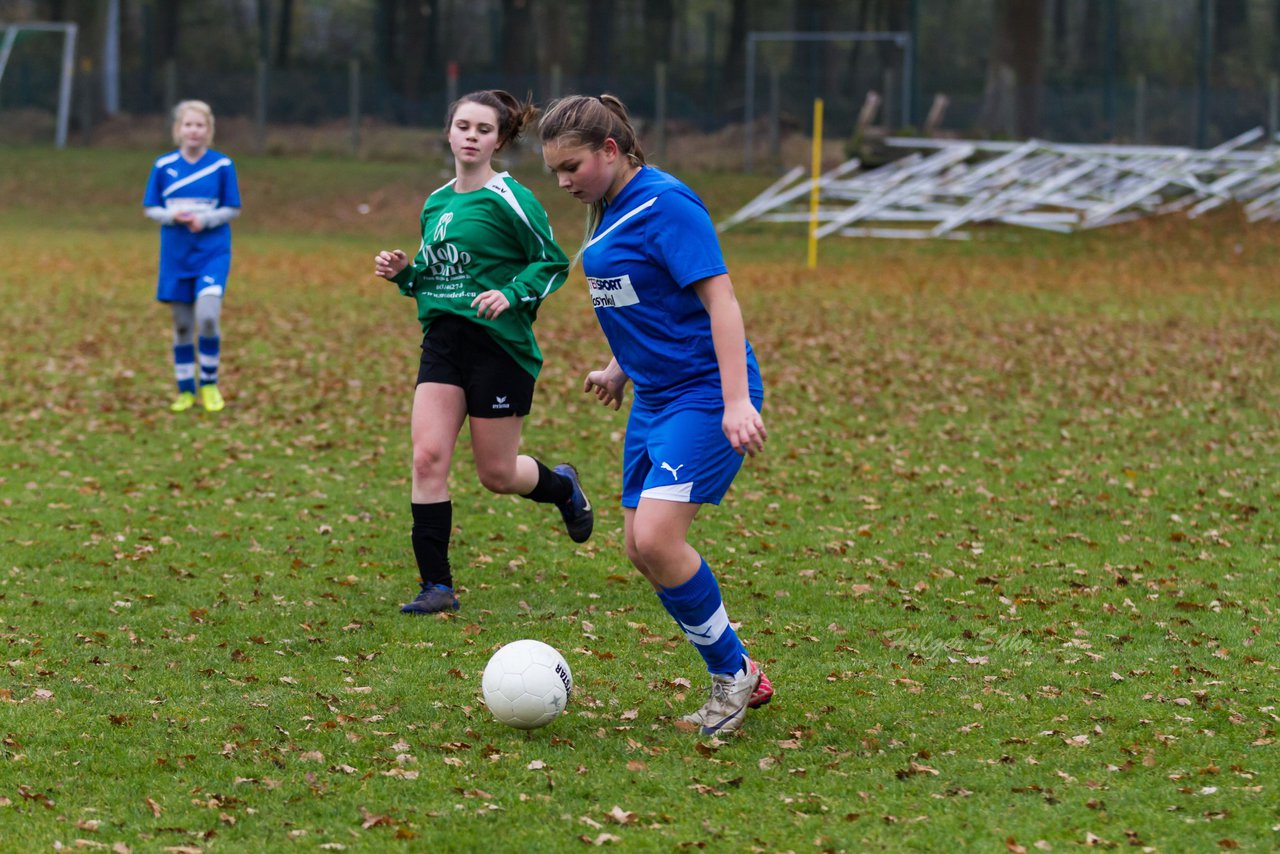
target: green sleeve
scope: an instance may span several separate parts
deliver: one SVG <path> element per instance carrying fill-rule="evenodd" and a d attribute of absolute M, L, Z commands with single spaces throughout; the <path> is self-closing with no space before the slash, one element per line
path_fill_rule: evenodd
<path fill-rule="evenodd" d="M 425 269 L 426 265 L 422 246 L 425 244 L 420 244 L 420 248 L 411 261 L 402 271 L 391 278 L 392 282 L 396 284 L 403 295 L 410 297 L 414 296 L 414 289 L 418 278 Z M 420 233 L 425 235 L 425 231 L 427 216 L 427 210 L 431 198 L 427 199 L 420 214 Z"/>
<path fill-rule="evenodd" d="M 390 279 L 394 283 L 398 286 L 401 293 L 406 296 L 414 297 L 414 285 L 418 271 L 415 263 L 411 261 L 404 269 Z"/>
<path fill-rule="evenodd" d="M 569 271 L 569 259 L 555 241 L 545 210 L 529 192 L 521 188 L 523 192 L 513 193 L 524 215 L 523 220 L 512 211 L 517 238 L 529 261 L 528 265 L 509 282 L 498 289 L 507 296 L 512 306 L 534 313 L 543 300 L 563 285 Z"/>

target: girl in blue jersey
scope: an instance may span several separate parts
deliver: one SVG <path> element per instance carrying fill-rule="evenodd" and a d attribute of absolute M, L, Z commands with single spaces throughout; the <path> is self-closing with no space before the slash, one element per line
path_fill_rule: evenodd
<path fill-rule="evenodd" d="M 217 412 L 225 406 L 217 384 L 220 359 L 220 312 L 230 267 L 231 251 L 230 220 L 239 215 L 241 204 L 234 164 L 229 158 L 210 148 L 214 134 L 213 110 L 203 101 L 187 100 L 174 107 L 173 139 L 178 149 L 155 160 L 143 201 L 145 215 L 161 225 L 157 300 L 170 304 L 173 322 L 173 364 L 179 393 L 169 409 L 182 413 L 197 403 L 196 364 L 198 352 L 200 401 L 206 411 Z"/>
<path fill-rule="evenodd" d="M 729 734 L 741 728 L 746 710 L 768 703 L 774 690 L 757 663 L 751 660 L 729 621 L 715 577 L 704 558 L 687 541 L 688 529 L 703 503 L 719 504 L 740 467 L 744 455 L 762 452 L 767 433 L 760 412 L 763 393 L 757 361 L 745 336 L 742 316 L 709 214 L 699 198 L 675 177 L 647 165 L 624 105 L 613 96 L 570 96 L 551 103 L 539 123 L 545 161 L 561 187 L 589 207 L 584 242 L 579 252 L 595 312 L 614 356 L 605 368 L 587 373 L 583 390 L 618 410 L 628 380 L 635 392 L 624 443 L 622 501 L 626 550 L 630 560 L 654 587 L 659 600 L 702 656 L 712 678 L 711 697 L 699 710 L 683 719 L 707 736 Z"/>

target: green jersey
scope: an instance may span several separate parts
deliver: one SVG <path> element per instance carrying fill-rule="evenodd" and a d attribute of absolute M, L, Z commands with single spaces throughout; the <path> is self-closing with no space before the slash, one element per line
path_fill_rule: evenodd
<path fill-rule="evenodd" d="M 555 243 L 545 210 L 531 193 L 505 172 L 494 176 L 480 190 L 464 193 L 456 192 L 453 181 L 429 195 L 421 215 L 422 244 L 412 263 L 392 279 L 404 294 L 415 298 L 424 335 L 437 317 L 452 313 L 482 326 L 513 359 L 536 379 L 542 364 L 542 355 L 532 329 L 539 304 L 564 283 L 570 266 L 566 255 Z M 500 290 L 511 304 L 497 319 L 478 318 L 471 304 L 475 297 L 487 290 Z"/>

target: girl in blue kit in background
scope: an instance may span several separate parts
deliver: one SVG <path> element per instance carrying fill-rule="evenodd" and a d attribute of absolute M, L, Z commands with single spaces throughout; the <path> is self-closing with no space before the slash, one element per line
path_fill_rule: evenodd
<path fill-rule="evenodd" d="M 613 96 L 570 96 L 551 103 L 539 123 L 544 159 L 562 187 L 590 208 L 580 254 L 596 314 L 614 356 L 606 368 L 588 373 L 583 389 L 617 410 L 629 379 L 635 392 L 624 445 L 622 500 L 626 549 L 629 559 L 653 586 L 661 602 L 702 656 L 712 677 L 711 697 L 700 710 L 683 718 L 707 736 L 729 734 L 741 728 L 746 710 L 768 703 L 774 690 L 730 626 L 716 579 L 704 558 L 686 541 L 688 529 L 703 503 L 719 504 L 740 467 L 744 455 L 763 451 L 767 431 L 760 415 L 763 393 L 757 361 L 745 336 L 742 316 L 710 217 L 700 199 L 675 177 L 647 165 L 624 105 Z"/>
<path fill-rule="evenodd" d="M 229 272 L 231 256 L 230 220 L 239 215 L 241 204 L 234 164 L 229 158 L 210 148 L 214 133 L 214 117 L 208 103 L 187 99 L 174 108 L 173 138 L 178 149 L 155 160 L 143 201 L 146 216 L 161 225 L 157 300 L 170 304 L 173 322 L 173 362 L 179 394 L 169 408 L 176 413 L 190 409 L 197 401 L 196 367 L 198 346 L 200 404 L 210 413 L 223 409 L 224 401 L 217 385 L 220 359 L 220 312 Z"/>

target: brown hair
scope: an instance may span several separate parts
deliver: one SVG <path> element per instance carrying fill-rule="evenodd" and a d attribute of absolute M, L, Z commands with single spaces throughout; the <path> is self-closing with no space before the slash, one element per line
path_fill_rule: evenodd
<path fill-rule="evenodd" d="M 179 131 L 185 112 L 194 111 L 202 114 L 206 119 L 209 129 L 207 144 L 211 146 L 214 138 L 215 122 L 212 109 L 206 102 L 199 100 L 185 100 L 178 103 L 173 109 L 172 115 L 173 119 L 172 134 L 175 145 L 182 145 Z"/>
<path fill-rule="evenodd" d="M 494 109 L 498 119 L 498 149 L 519 139 L 522 131 L 532 120 L 536 113 L 536 109 L 529 98 L 522 102 L 504 90 L 495 89 L 477 91 L 464 95 L 450 105 L 446 125 L 446 129 L 451 125 L 458 107 L 466 103 L 474 103 Z"/>
<path fill-rule="evenodd" d="M 596 96 L 574 95 L 554 100 L 545 110 L 539 124 L 539 136 L 542 143 L 555 142 L 572 146 L 587 147 L 594 151 L 601 149 L 607 139 L 612 139 L 632 166 L 641 167 L 645 165 L 645 157 L 626 107 L 620 99 L 610 94 Z M 604 201 L 598 200 L 589 206 L 583 244 L 575 258 L 579 258 L 603 217 Z"/>

